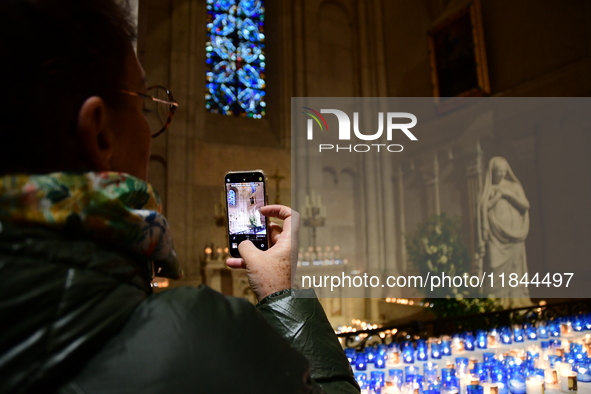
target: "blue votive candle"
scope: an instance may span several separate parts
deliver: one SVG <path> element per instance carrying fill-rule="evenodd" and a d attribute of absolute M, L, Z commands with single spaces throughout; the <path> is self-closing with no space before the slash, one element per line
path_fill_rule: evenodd
<path fill-rule="evenodd" d="M 548 339 L 549 335 L 548 334 L 548 330 L 546 325 L 542 325 L 538 327 L 538 335 L 540 339 Z"/>
<path fill-rule="evenodd" d="M 500 333 L 502 345 L 503 344 L 511 344 L 512 342 L 512 335 L 509 327 L 503 327 L 501 330 L 501 335 Z"/>
<path fill-rule="evenodd" d="M 365 353 L 361 353 L 357 356 L 355 364 L 356 370 L 361 371 L 365 371 L 367 368 L 367 357 Z"/>
<path fill-rule="evenodd" d="M 488 344 L 488 340 L 486 331 L 479 331 L 481 330 L 477 331 L 476 339 L 477 347 L 480 349 L 486 349 Z"/>
<path fill-rule="evenodd" d="M 402 354 L 403 362 L 407 364 L 415 363 L 414 362 L 414 351 L 412 348 L 408 347 L 403 349 Z"/>
<path fill-rule="evenodd" d="M 449 356 L 452 354 L 451 347 L 451 340 L 442 340 L 440 346 L 441 354 L 444 356 Z"/>
<path fill-rule="evenodd" d="M 470 351 L 474 351 L 475 349 L 475 339 L 472 333 L 471 332 L 467 332 L 464 336 L 464 346 L 465 350 Z"/>
<path fill-rule="evenodd" d="M 479 385 L 468 385 L 466 390 L 467 394 L 483 394 L 483 387 Z"/>
<path fill-rule="evenodd" d="M 431 345 L 431 357 L 434 359 L 441 359 L 442 354 L 441 350 L 441 346 L 439 343 L 433 342 Z"/>
<path fill-rule="evenodd" d="M 524 334 L 523 329 L 519 327 L 515 327 L 513 331 L 514 335 L 514 341 L 517 342 L 524 342 Z"/>

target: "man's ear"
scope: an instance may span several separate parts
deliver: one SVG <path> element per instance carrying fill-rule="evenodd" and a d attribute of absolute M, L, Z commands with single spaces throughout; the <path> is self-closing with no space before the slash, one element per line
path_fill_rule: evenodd
<path fill-rule="evenodd" d="M 82 104 L 78 116 L 78 133 L 85 155 L 88 159 L 91 166 L 94 171 L 111 171 L 111 166 L 110 162 L 113 154 L 114 146 L 113 136 L 109 127 L 108 117 L 106 105 L 102 98 L 95 96 L 91 96 Z"/>

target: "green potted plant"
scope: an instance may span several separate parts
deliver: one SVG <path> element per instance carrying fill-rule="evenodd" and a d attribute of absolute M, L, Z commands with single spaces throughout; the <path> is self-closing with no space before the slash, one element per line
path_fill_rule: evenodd
<path fill-rule="evenodd" d="M 439 276 L 443 273 L 449 277 L 461 276 L 469 272 L 470 264 L 470 257 L 468 249 L 462 239 L 462 229 L 459 217 L 442 214 L 432 216 L 425 222 L 420 224 L 412 235 L 406 238 L 407 259 L 417 267 L 422 277 L 426 278 L 428 274 L 432 276 Z M 438 317 L 447 317 L 488 312 L 502 309 L 494 298 L 479 298 L 479 290 L 468 287 L 443 286 L 434 289 L 424 301 L 432 305 L 431 311 Z"/>

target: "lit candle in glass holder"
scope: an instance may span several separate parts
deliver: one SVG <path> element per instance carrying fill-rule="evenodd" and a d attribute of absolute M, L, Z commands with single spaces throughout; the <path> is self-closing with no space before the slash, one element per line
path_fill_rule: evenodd
<path fill-rule="evenodd" d="M 561 390 L 567 379 L 567 375 L 574 371 L 572 371 L 572 367 L 569 363 L 560 361 L 555 362 L 555 367 L 558 372 L 558 374 L 559 386 Z"/>
<path fill-rule="evenodd" d="M 474 351 L 475 347 L 475 339 L 472 333 L 471 332 L 467 332 L 464 336 L 464 347 L 466 351 Z"/>
<path fill-rule="evenodd" d="M 495 327 L 488 332 L 488 346 L 491 347 L 495 347 L 499 346 L 500 339 L 500 335 L 498 330 Z"/>
<path fill-rule="evenodd" d="M 573 371 L 563 373 L 561 374 L 560 381 L 560 391 L 567 393 L 574 393 L 578 391 L 578 386 L 577 373 Z"/>
<path fill-rule="evenodd" d="M 468 385 L 467 388 L 467 394 L 483 394 L 483 387 L 478 384 L 474 384 L 476 385 Z"/>
<path fill-rule="evenodd" d="M 458 375 L 463 375 L 468 373 L 468 365 L 469 361 L 467 357 L 456 357 L 456 371 Z"/>
<path fill-rule="evenodd" d="M 499 388 L 497 383 L 485 382 L 481 382 L 480 385 L 482 386 L 483 390 L 483 394 L 499 394 Z"/>
<path fill-rule="evenodd" d="M 452 354 L 451 345 L 451 340 L 449 339 L 442 339 L 440 345 L 441 355 L 444 356 L 449 356 Z"/>
<path fill-rule="evenodd" d="M 424 378 L 425 382 L 433 385 L 434 384 L 438 383 L 438 365 L 432 362 L 429 362 L 424 364 Z"/>
<path fill-rule="evenodd" d="M 491 352 L 484 352 L 483 355 L 483 361 L 485 365 L 488 365 L 492 363 L 495 359 L 495 354 Z"/>
<path fill-rule="evenodd" d="M 451 384 L 444 384 L 441 391 L 441 394 L 457 394 L 459 393 L 459 389 L 458 387 Z"/>
<path fill-rule="evenodd" d="M 455 377 L 455 369 L 451 368 L 442 368 L 441 371 L 441 380 L 443 384 L 447 383 L 451 383 L 453 377 Z"/>
<path fill-rule="evenodd" d="M 572 327 L 574 331 L 579 332 L 584 330 L 584 325 L 583 316 L 581 315 L 576 315 L 573 320 Z"/>
<path fill-rule="evenodd" d="M 561 357 L 557 355 L 548 355 L 548 359 L 549 367 L 551 368 L 555 368 L 557 361 L 559 364 Z"/>
<path fill-rule="evenodd" d="M 486 349 L 488 344 L 488 340 L 486 331 L 480 330 L 478 330 L 476 336 L 476 343 L 478 348 L 481 349 Z"/>
<path fill-rule="evenodd" d="M 374 363 L 374 361 L 376 357 L 376 352 L 375 348 L 371 347 L 367 347 L 366 349 L 365 347 L 365 352 L 367 359 L 367 363 Z"/>
<path fill-rule="evenodd" d="M 545 373 L 544 369 L 540 368 L 534 368 L 530 376 L 537 376 L 539 380 L 544 380 L 545 374 Z"/>
<path fill-rule="evenodd" d="M 512 342 L 512 335 L 511 331 L 509 327 L 502 327 L 500 335 L 502 344 L 511 344 Z"/>
<path fill-rule="evenodd" d="M 402 385 L 404 381 L 403 377 L 404 373 L 404 371 L 400 369 L 390 369 L 388 372 L 388 377 L 386 380 L 386 385 L 397 387 L 399 389 Z"/>
<path fill-rule="evenodd" d="M 560 334 L 563 336 L 570 336 L 572 333 L 572 325 L 570 321 L 560 322 Z"/>
<path fill-rule="evenodd" d="M 538 336 L 536 327 L 532 325 L 527 325 L 525 329 L 527 338 L 529 340 L 537 340 Z"/>
<path fill-rule="evenodd" d="M 426 361 L 428 358 L 428 348 L 427 344 L 425 340 L 418 340 L 417 343 L 417 348 L 416 353 L 418 362 L 419 361 Z"/>
<path fill-rule="evenodd" d="M 374 364 L 375 368 L 380 369 L 385 369 L 386 365 L 386 359 L 382 356 L 378 355 L 375 359 Z"/>
<path fill-rule="evenodd" d="M 491 370 L 491 382 L 497 384 L 498 388 L 498 394 L 508 394 L 507 380 L 507 374 L 504 368 L 500 367 L 496 367 Z"/>
<path fill-rule="evenodd" d="M 537 376 L 531 376 L 526 379 L 526 394 L 544 394 L 544 381 Z"/>
<path fill-rule="evenodd" d="M 399 349 L 395 348 L 390 351 L 389 354 L 388 364 L 393 365 L 395 365 L 401 363 L 401 354 Z"/>
<path fill-rule="evenodd" d="M 454 360 L 450 358 L 446 358 L 444 361 L 445 368 L 448 368 L 455 369 L 455 362 Z"/>
<path fill-rule="evenodd" d="M 548 339 L 549 335 L 548 334 L 548 327 L 544 324 L 539 326 L 538 327 L 538 335 L 540 339 Z"/>
<path fill-rule="evenodd" d="M 588 360 L 585 361 L 577 362 L 574 368 L 577 373 L 577 377 L 578 381 L 587 383 L 591 381 L 591 370 L 590 368 L 591 366 Z"/>
<path fill-rule="evenodd" d="M 488 375 L 488 368 L 486 368 L 484 363 L 476 362 L 472 371 L 474 374 L 478 375 L 480 381 L 484 381 L 488 380 L 489 376 Z"/>
<path fill-rule="evenodd" d="M 469 374 L 460 378 L 460 391 L 461 393 L 465 393 L 467 394 L 467 390 L 468 386 L 473 385 L 479 385 L 479 378 L 477 375 Z"/>
<path fill-rule="evenodd" d="M 524 333 L 522 328 L 518 326 L 517 326 L 513 328 L 514 337 L 515 338 L 513 338 L 516 343 L 519 342 L 524 342 Z"/>
<path fill-rule="evenodd" d="M 405 369 L 405 382 L 409 382 L 413 380 L 415 376 L 419 375 L 420 377 L 420 368 L 417 366 L 406 366 Z"/>
<path fill-rule="evenodd" d="M 548 328 L 549 331 L 551 336 L 554 337 L 560 337 L 560 329 L 559 324 L 555 321 L 553 321 L 549 323 Z"/>
<path fill-rule="evenodd" d="M 356 357 L 356 350 L 352 348 L 347 348 L 343 350 L 348 359 L 349 363 L 354 364 Z"/>
<path fill-rule="evenodd" d="M 400 388 L 395 386 L 389 386 L 386 384 L 382 389 L 381 393 L 384 394 L 400 394 Z"/>
<path fill-rule="evenodd" d="M 354 375 L 355 379 L 360 386 L 365 382 L 367 381 L 367 374 L 364 372 L 355 372 Z"/>
<path fill-rule="evenodd" d="M 454 354 L 462 353 L 464 350 L 464 342 L 462 337 L 458 334 L 454 334 L 452 337 L 451 346 L 453 355 Z"/>
<path fill-rule="evenodd" d="M 439 343 L 435 342 L 434 341 L 431 345 L 431 357 L 434 359 L 441 359 L 442 354 L 441 353 L 441 346 Z"/>
<path fill-rule="evenodd" d="M 508 387 L 511 394 L 525 394 L 526 390 L 525 377 L 524 379 L 523 375 L 518 374 L 514 374 L 509 380 L 508 383 Z"/>
<path fill-rule="evenodd" d="M 385 372 L 381 371 L 372 371 L 370 374 L 370 380 L 374 380 L 380 383 L 380 384 L 382 387 L 385 383 Z"/>
<path fill-rule="evenodd" d="M 414 363 L 414 349 L 411 347 L 407 347 L 403 349 L 402 354 L 403 362 L 408 364 L 413 363 Z"/>
<path fill-rule="evenodd" d="M 358 353 L 356 360 L 355 367 L 357 371 L 365 371 L 367 368 L 367 357 L 365 353 L 360 353 L 359 355 Z"/>
<path fill-rule="evenodd" d="M 558 371 L 557 370 L 552 368 L 549 368 L 544 370 L 544 377 L 546 385 L 551 386 L 553 387 L 558 385 L 559 381 L 558 375 Z"/>

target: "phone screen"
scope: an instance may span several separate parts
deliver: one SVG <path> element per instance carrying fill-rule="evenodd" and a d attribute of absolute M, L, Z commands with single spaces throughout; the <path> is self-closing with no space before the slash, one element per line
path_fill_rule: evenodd
<path fill-rule="evenodd" d="M 230 255 L 234 257 L 240 257 L 238 250 L 238 245 L 245 240 L 250 240 L 258 248 L 262 250 L 267 250 L 269 246 L 268 240 L 267 223 L 267 218 L 260 213 L 260 208 L 266 205 L 266 199 L 265 176 L 262 171 L 249 171 L 245 172 L 230 172 L 225 175 L 225 186 L 228 227 L 229 249 Z"/>

